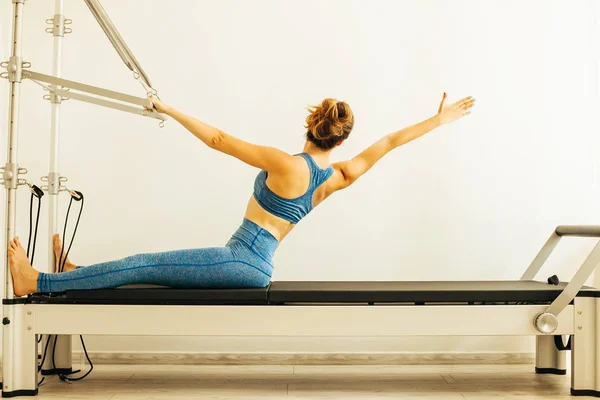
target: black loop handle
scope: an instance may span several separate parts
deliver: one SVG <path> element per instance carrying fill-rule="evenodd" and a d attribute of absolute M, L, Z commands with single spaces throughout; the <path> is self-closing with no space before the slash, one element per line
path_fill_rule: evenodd
<path fill-rule="evenodd" d="M 70 194 L 73 200 L 78 201 L 79 201 L 83 200 L 83 196 L 82 192 L 78 191 L 74 191 L 70 193 Z"/>
<path fill-rule="evenodd" d="M 562 351 L 571 350 L 572 344 L 571 345 L 571 340 L 572 336 L 570 334 L 568 341 L 566 345 L 563 344 L 563 340 L 561 335 L 555 335 L 554 338 L 555 345 L 557 349 L 557 350 Z"/>
<path fill-rule="evenodd" d="M 42 196 L 43 198 L 44 193 L 39 187 L 35 185 L 31 185 L 31 188 L 30 188 L 33 195 L 39 199 L 41 199 Z"/>

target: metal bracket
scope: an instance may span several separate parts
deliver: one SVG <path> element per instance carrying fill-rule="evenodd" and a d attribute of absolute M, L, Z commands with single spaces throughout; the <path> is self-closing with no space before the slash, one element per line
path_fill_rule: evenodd
<path fill-rule="evenodd" d="M 59 173 L 49 173 L 49 175 L 41 177 L 42 182 L 46 182 L 48 184 L 41 186 L 41 189 L 48 192 L 48 194 L 53 195 L 58 195 L 59 191 L 62 191 L 63 185 L 60 183 L 66 183 L 69 178 L 60 176 Z"/>
<path fill-rule="evenodd" d="M 69 189 L 69 188 L 65 186 L 61 186 L 61 187 L 60 191 L 64 191 L 69 193 L 72 196 L 78 201 L 82 198 L 81 197 L 75 190 Z"/>
<path fill-rule="evenodd" d="M 534 324 L 537 330 L 545 334 L 552 334 L 558 327 L 558 317 L 563 310 L 572 302 L 593 272 L 600 264 L 600 241 L 599 241 L 570 281 L 560 294 L 550 305 L 545 312 L 538 314 L 534 320 Z M 521 280 L 533 280 L 536 275 L 557 246 L 562 236 L 567 236 L 600 238 L 600 226 L 558 226 L 533 261 L 521 278 Z"/>
<path fill-rule="evenodd" d="M 0 179 L 0 184 L 4 185 L 6 189 L 16 189 L 19 185 L 23 185 L 27 184 L 26 179 L 19 179 L 19 175 L 23 175 L 28 173 L 27 168 L 19 168 L 16 163 L 6 163 L 4 167 L 0 167 L 0 169 L 2 172 L 2 179 Z"/>
<path fill-rule="evenodd" d="M 64 101 L 67 101 L 71 99 L 68 97 L 64 97 L 60 95 L 55 92 L 56 89 L 52 90 L 50 90 L 45 87 L 44 88 L 45 91 L 49 91 L 50 93 L 43 96 L 44 101 L 45 100 L 49 100 L 51 103 L 56 104 L 60 104 Z M 71 89 L 70 88 L 64 88 L 60 90 L 67 92 Z"/>
<path fill-rule="evenodd" d="M 51 19 L 47 19 L 45 24 L 52 25 L 52 28 L 46 28 L 45 31 L 52 34 L 56 37 L 64 37 L 64 35 L 72 33 L 72 28 L 66 28 L 65 25 L 69 25 L 73 23 L 71 19 L 66 19 L 63 15 L 57 14 Z"/>
<path fill-rule="evenodd" d="M 11 58 L 7 61 L 0 63 L 0 67 L 4 68 L 8 71 L 0 73 L 0 78 L 8 79 L 12 83 L 16 82 L 20 83 L 23 78 L 23 69 L 30 68 L 32 63 L 23 61 L 21 57 L 11 56 Z"/>

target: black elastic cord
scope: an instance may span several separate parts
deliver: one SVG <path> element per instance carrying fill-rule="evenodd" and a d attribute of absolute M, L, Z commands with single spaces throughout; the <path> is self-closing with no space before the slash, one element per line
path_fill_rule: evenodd
<path fill-rule="evenodd" d="M 67 211 L 66 216 L 63 232 L 63 242 L 65 238 L 70 211 L 73 200 L 72 197 L 69 203 Z M 60 256 L 58 260 L 58 265 L 57 272 L 63 272 L 63 264 L 62 259 L 64 252 L 64 242 L 62 247 L 61 246 L 61 251 Z M 65 256 L 65 260 L 66 262 L 66 258 Z"/>
<path fill-rule="evenodd" d="M 32 250 L 30 261 L 30 263 L 33 267 L 35 253 L 37 238 L 37 237 L 39 222 L 41 207 L 41 198 L 38 198 L 38 208 L 37 212 L 36 221 L 34 232 L 34 236 Z"/>
<path fill-rule="evenodd" d="M 55 335 L 54 338 L 53 350 L 52 355 L 52 360 L 53 370 L 55 371 L 57 370 L 55 362 L 55 354 L 58 335 Z M 58 374 L 58 375 L 61 380 L 65 380 L 62 378 L 67 377 L 65 376 L 69 374 Z M 77 370 L 69 373 L 70 374 L 72 374 L 80 372 L 82 370 Z M 86 351 L 86 355 L 87 357 L 87 353 Z M 50 339 L 49 337 L 49 339 L 48 342 Z"/>
<path fill-rule="evenodd" d="M 81 204 L 79 212 L 72 237 L 69 246 L 65 255 L 65 260 L 64 258 L 61 270 L 64 270 L 64 267 L 73 243 L 78 227 L 82 213 L 84 205 L 84 200 L 82 195 L 81 197 Z"/>
<path fill-rule="evenodd" d="M 76 198 L 72 193 L 67 211 L 63 233 L 63 240 L 65 240 L 61 249 L 61 253 L 58 262 L 58 272 L 63 272 L 71 248 L 78 228 L 84 205 L 84 195 L 80 192 L 76 191 L 75 193 L 80 197 Z M 66 242 L 66 231 L 70 212 L 73 201 L 81 201 L 81 204 L 79 212 L 75 225 L 73 234 L 69 245 L 65 254 L 64 251 L 64 245 Z M 60 380 L 65 381 L 76 381 L 81 380 L 88 376 L 93 370 L 93 365 L 87 351 L 82 335 L 79 336 L 82 344 L 85 356 L 90 365 L 90 369 L 85 374 L 80 377 L 74 378 L 70 378 L 67 376 L 81 371 L 82 370 L 73 371 L 67 374 L 58 374 Z M 57 337 L 55 337 L 52 358 L 54 370 L 56 370 L 55 359 L 55 353 Z M 62 258 L 64 253 L 64 259 Z"/>
<path fill-rule="evenodd" d="M 43 354 L 43 356 L 41 362 L 38 367 L 38 370 L 36 371 L 40 372 L 42 370 L 43 364 L 46 358 L 47 351 L 51 338 L 49 335 L 48 337 Z M 38 386 L 42 384 L 44 382 L 45 378 L 44 376 L 38 383 Z M 40 336 L 43 338 L 43 335 Z"/>
<path fill-rule="evenodd" d="M 78 381 L 83 379 L 86 377 L 93 371 L 94 367 L 89 356 L 85 345 L 83 339 L 82 335 L 80 335 L 80 338 L 82 346 L 83 347 L 85 356 L 90 365 L 90 369 L 83 375 L 79 377 L 75 378 L 70 378 L 66 375 L 70 375 L 68 374 L 59 374 L 59 379 L 63 381 Z M 78 372 L 80 372 L 80 370 L 69 373 L 72 374 Z"/>
<path fill-rule="evenodd" d="M 65 267 L 67 258 L 73 243 L 78 227 L 84 206 L 84 198 L 81 192 L 76 192 L 80 197 L 81 204 L 79 212 L 72 237 L 69 245 L 66 252 L 64 259 L 62 258 L 64 250 L 64 242 L 61 250 L 61 254 L 59 258 L 59 272 L 63 272 Z M 74 197 L 72 195 L 68 208 L 65 223 L 63 234 L 63 240 L 66 241 L 65 237 L 69 214 Z"/>
<path fill-rule="evenodd" d="M 29 234 L 27 248 L 27 257 L 29 260 L 31 265 L 33 266 L 36 246 L 39 222 L 41 207 L 41 196 L 43 195 L 43 191 L 41 194 L 37 192 L 32 191 L 30 202 Z M 33 204 L 34 198 L 38 198 L 38 204 L 36 220 L 35 224 L 35 228 L 33 230 Z M 32 190 L 39 189 L 34 185 Z M 32 229 L 33 231 L 33 242 L 32 239 Z M 30 255 L 30 249 L 31 251 L 31 258 Z"/>
<path fill-rule="evenodd" d="M 29 219 L 29 232 L 27 248 L 27 257 L 29 260 L 30 248 L 31 241 L 32 235 L 32 227 L 33 225 L 32 221 L 33 217 L 33 203 L 34 195 L 32 192 L 30 200 Z"/>
<path fill-rule="evenodd" d="M 58 335 L 54 335 L 54 340 L 52 356 L 52 360 L 53 370 L 56 371 L 55 357 L 55 353 L 57 341 Z M 53 336 L 50 336 L 48 341 L 50 341 L 52 337 Z"/>

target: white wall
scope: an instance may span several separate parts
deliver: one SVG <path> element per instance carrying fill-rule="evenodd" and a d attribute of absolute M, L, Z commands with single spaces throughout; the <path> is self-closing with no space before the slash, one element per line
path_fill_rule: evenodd
<path fill-rule="evenodd" d="M 381 136 L 433 115 L 444 90 L 453 98 L 473 94 L 478 100 L 474 115 L 397 150 L 348 191 L 336 195 L 315 210 L 283 243 L 276 257 L 275 280 L 424 280 L 517 279 L 557 224 L 600 224 L 598 58 L 600 51 L 599 6 L 593 1 L 355 1 L 209 1 L 179 0 L 176 7 L 165 1 L 104 0 L 105 7 L 166 102 L 244 139 L 294 152 L 301 151 L 305 107 L 329 95 L 350 102 L 356 115 L 355 133 L 333 158 L 349 158 Z M 86 207 L 71 258 L 77 263 L 88 264 L 140 252 L 223 245 L 241 220 L 256 171 L 234 159 L 210 151 L 172 120 L 160 131 L 154 121 L 70 101 L 63 105 L 61 173 L 69 178 L 69 185 L 86 194 Z M 313 339 L 168 338 L 87 338 L 91 350 L 150 351 L 532 351 L 532 338 Z M 139 95 L 143 94 L 81 1 L 66 1 L 66 16 L 73 19 L 74 33 L 65 38 L 64 77 Z M 48 172 L 49 105 L 41 99 L 42 89 L 28 82 L 23 87 L 19 160 L 35 181 Z M 51 73 L 52 36 L 44 33 L 44 20 L 53 14 L 52 2 L 31 0 L 26 4 L 24 54 L 37 71 Z M 595 242 L 572 239 L 566 240 L 539 278 L 556 273 L 566 281 Z M 0 4 L 1 60 L 8 59 L 11 6 L 7 0 Z M 28 196 L 25 189 L 20 193 L 18 234 L 27 237 Z M 2 97 L 1 146 L 5 146 L 7 83 L 1 83 Z M 44 268 L 46 245 L 41 239 L 36 256 L 38 268 Z M 47 228 L 44 222 L 39 229 L 44 238 Z"/>

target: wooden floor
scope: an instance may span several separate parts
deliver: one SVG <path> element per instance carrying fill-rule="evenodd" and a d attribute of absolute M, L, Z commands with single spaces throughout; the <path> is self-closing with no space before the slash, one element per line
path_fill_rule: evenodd
<path fill-rule="evenodd" d="M 79 382 L 65 383 L 54 377 L 47 378 L 40 387 L 37 399 L 152 400 L 233 399 L 374 399 L 384 398 L 405 399 L 473 400 L 492 399 L 575 399 L 569 395 L 570 376 L 535 375 L 533 365 L 500 365 L 396 366 L 239 366 L 98 365 L 88 377 Z"/>

